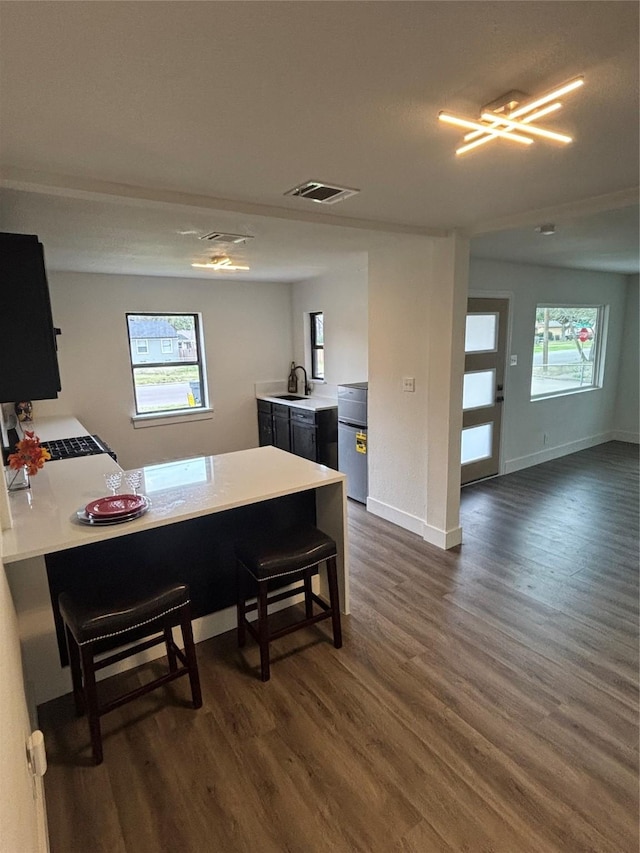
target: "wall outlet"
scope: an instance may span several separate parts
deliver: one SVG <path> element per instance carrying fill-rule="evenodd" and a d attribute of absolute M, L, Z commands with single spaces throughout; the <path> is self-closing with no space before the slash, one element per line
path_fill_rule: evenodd
<path fill-rule="evenodd" d="M 415 378 L 411 377 L 403 377 L 403 392 L 415 392 Z"/>
<path fill-rule="evenodd" d="M 517 354 L 513 354 L 511 355 L 510 356 L 510 366 L 517 366 L 517 362 L 518 358 Z"/>

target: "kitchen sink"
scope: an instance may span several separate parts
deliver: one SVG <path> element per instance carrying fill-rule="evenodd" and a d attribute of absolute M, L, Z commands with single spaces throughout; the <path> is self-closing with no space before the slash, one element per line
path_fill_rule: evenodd
<path fill-rule="evenodd" d="M 287 394 L 288 395 L 274 395 L 275 398 L 290 401 L 301 400 L 308 399 L 303 396 Z"/>

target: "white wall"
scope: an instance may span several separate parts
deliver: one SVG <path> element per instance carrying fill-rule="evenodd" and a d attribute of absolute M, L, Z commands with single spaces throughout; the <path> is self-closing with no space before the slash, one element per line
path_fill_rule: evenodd
<path fill-rule="evenodd" d="M 35 853 L 46 850 L 46 837 L 42 785 L 41 779 L 36 781 L 37 800 L 34 800 L 34 781 L 26 762 L 26 743 L 31 733 L 31 729 L 24 691 L 17 620 L 3 567 L 0 562 L 0 681 L 0 806 L 0 853 Z"/>
<path fill-rule="evenodd" d="M 371 511 L 419 534 L 442 547 L 451 547 L 459 533 L 459 440 L 463 319 L 466 290 L 466 246 L 461 253 L 458 238 L 394 237 L 380 235 L 369 254 L 369 470 L 370 496 L 367 506 Z M 415 379 L 415 392 L 403 392 L 403 377 Z M 461 275 L 460 258 L 464 255 L 465 273 Z M 451 490 L 451 471 L 454 475 L 455 489 Z"/>
<path fill-rule="evenodd" d="M 302 364 L 311 371 L 309 316 L 310 312 L 322 311 L 324 315 L 325 360 L 325 384 L 316 384 L 315 394 L 325 396 L 337 396 L 337 384 L 366 381 L 368 377 L 368 264 L 366 252 L 345 256 L 344 262 L 339 268 L 321 276 L 294 284 L 292 288 L 292 313 L 294 349 L 296 364 Z"/>
<path fill-rule="evenodd" d="M 611 439 L 615 428 L 615 413 L 626 298 L 626 276 L 613 274 L 552 268 L 476 259 L 472 258 L 470 264 L 469 290 L 471 295 L 487 292 L 512 294 L 510 308 L 512 334 L 509 352 L 518 356 L 518 366 L 507 368 L 503 430 L 502 460 L 504 472 L 516 470 Z M 609 330 L 602 388 L 581 393 L 531 402 L 530 397 L 530 383 L 533 353 L 533 333 L 536 305 L 541 303 L 556 304 L 604 304 L 609 306 Z M 548 434 L 548 444 L 544 444 L 544 433 Z"/>
<path fill-rule="evenodd" d="M 78 418 L 90 432 L 99 434 L 118 454 L 118 460 L 124 468 L 185 456 L 222 453 L 258 445 L 256 408 L 253 382 L 277 379 L 285 380 L 293 352 L 291 325 L 291 284 L 269 283 L 53 272 L 48 275 L 55 323 L 63 330 L 59 340 L 59 359 L 63 392 L 57 401 L 35 402 L 35 416 L 67 412 Z M 214 410 L 213 419 L 134 430 L 131 420 L 134 404 L 125 314 L 129 312 L 202 312 L 209 391 Z"/>
<path fill-rule="evenodd" d="M 624 324 L 622 333 L 620 369 L 614 423 L 616 436 L 619 440 L 639 442 L 640 438 L 639 432 L 640 407 L 639 392 L 640 387 L 639 366 L 640 362 L 639 297 L 639 275 L 627 276 Z"/>

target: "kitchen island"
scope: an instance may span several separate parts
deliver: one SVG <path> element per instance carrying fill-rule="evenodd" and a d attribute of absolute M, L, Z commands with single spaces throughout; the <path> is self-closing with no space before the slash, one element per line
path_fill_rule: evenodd
<path fill-rule="evenodd" d="M 143 491 L 152 503 L 147 514 L 122 524 L 102 526 L 81 525 L 75 513 L 90 501 L 105 494 L 103 473 L 120 468 L 107 454 L 47 463 L 33 480 L 31 489 L 10 494 L 13 527 L 2 532 L 2 558 L 17 609 L 27 681 L 31 682 L 37 704 L 70 691 L 70 682 L 56 605 L 57 593 L 63 588 L 116 588 L 133 578 L 182 579 L 191 585 L 195 613 L 194 634 L 197 642 L 235 627 L 233 542 L 258 526 L 282 530 L 298 522 L 313 521 L 337 541 L 341 610 L 349 612 L 344 474 L 268 446 L 214 456 L 193 458 L 144 467 Z M 136 665 L 154 655 L 152 651 L 118 665 L 119 669 Z M 105 677 L 119 670 L 115 667 L 103 670 Z"/>

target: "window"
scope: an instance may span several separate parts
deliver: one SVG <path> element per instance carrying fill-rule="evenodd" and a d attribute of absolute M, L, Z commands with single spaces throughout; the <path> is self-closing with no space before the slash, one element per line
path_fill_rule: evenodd
<path fill-rule="evenodd" d="M 324 371 L 324 343 L 323 312 L 311 312 L 310 317 L 311 347 L 311 378 L 314 379 L 324 380 L 325 376 Z"/>
<path fill-rule="evenodd" d="M 535 399 L 576 392 L 600 386 L 604 310 L 604 306 L 554 306 L 538 305 L 536 311 L 533 346 L 533 358 L 531 388 L 531 398 Z"/>
<path fill-rule="evenodd" d="M 203 360 L 202 356 L 200 318 L 198 314 L 126 314 L 136 409 L 136 414 L 164 414 L 206 408 Z"/>

